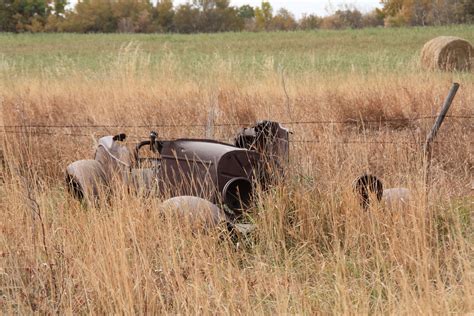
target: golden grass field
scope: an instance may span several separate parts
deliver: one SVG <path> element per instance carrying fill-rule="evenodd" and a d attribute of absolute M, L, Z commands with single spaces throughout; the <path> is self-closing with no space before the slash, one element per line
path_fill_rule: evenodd
<path fill-rule="evenodd" d="M 474 309 L 473 192 L 474 74 L 425 71 L 419 67 L 419 53 L 425 41 L 439 34 L 460 36 L 474 42 L 473 26 L 443 28 L 206 35 L 0 35 L 0 125 L 71 125 L 67 128 L 0 128 L 0 309 L 1 313 L 234 314 L 366 314 L 370 313 L 413 314 L 473 313 Z M 63 170 L 73 160 L 91 158 L 97 137 L 126 131 L 130 145 L 156 128 L 161 138 L 204 137 L 204 128 L 185 126 L 194 123 L 206 124 L 210 111 L 214 111 L 216 123 L 248 124 L 260 119 L 278 120 L 292 130 L 291 157 L 288 176 L 279 185 L 259 195 L 249 219 L 257 225 L 256 233 L 235 243 L 218 232 L 196 234 L 173 218 L 162 219 L 156 212 L 162 199 L 145 199 L 129 194 L 118 194 L 106 205 L 86 208 L 66 193 Z M 379 175 L 387 187 L 405 186 L 412 190 L 413 198 L 407 208 L 391 212 L 376 204 L 367 213 L 361 209 L 352 191 L 352 180 L 365 171 Z M 443 127 L 434 146 L 428 194 L 425 187 L 422 144 L 453 81 L 462 84 Z M 214 138 L 231 140 L 238 126 L 215 126 Z M 336 121 L 332 124 L 293 124 L 304 121 Z M 83 128 L 78 125 L 113 125 L 106 128 Z M 177 124 L 183 127 L 157 128 L 161 124 Z M 131 125 L 150 126 L 145 128 L 123 127 Z"/>

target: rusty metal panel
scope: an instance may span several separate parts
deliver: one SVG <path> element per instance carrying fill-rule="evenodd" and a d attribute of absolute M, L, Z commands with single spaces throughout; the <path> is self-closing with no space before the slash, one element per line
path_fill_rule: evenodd
<path fill-rule="evenodd" d="M 200 197 L 220 205 L 225 204 L 237 214 L 247 207 L 257 182 L 265 188 L 270 179 L 279 173 L 275 171 L 283 170 L 288 160 L 288 149 L 289 131 L 276 122 L 262 121 L 249 128 L 241 129 L 235 139 L 235 144 L 228 144 L 212 140 L 196 139 L 158 140 L 157 132 L 151 132 L 148 140 L 141 141 L 136 146 L 134 156 L 121 142 L 127 138 L 125 134 L 104 137 L 100 139 L 94 158 L 104 171 L 104 175 L 109 185 L 118 181 L 135 191 L 149 193 L 144 196 L 156 193 L 162 196 L 175 196 L 190 195 Z M 148 148 L 153 157 L 140 157 L 141 148 Z"/>

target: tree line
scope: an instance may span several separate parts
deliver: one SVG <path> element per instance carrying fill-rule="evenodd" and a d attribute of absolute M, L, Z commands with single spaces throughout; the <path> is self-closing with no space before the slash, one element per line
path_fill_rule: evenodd
<path fill-rule="evenodd" d="M 67 0 L 0 0 L 0 31 L 7 32 L 66 32 L 89 33 L 93 32 L 108 33 L 116 32 L 139 33 L 203 33 L 241 31 L 283 31 L 321 29 L 340 29 L 385 26 L 413 26 L 438 25 L 474 22 L 474 0 L 381 0 L 382 8 L 364 14 L 355 8 L 347 7 L 337 10 L 333 14 L 323 17 L 313 14 L 305 14 L 298 20 L 289 10 L 282 8 L 275 12 L 270 2 L 262 1 L 260 6 L 230 6 L 230 0 L 194 0 L 187 3 L 175 6 L 172 0 L 159 0 L 155 3 L 150 0 L 79 0 L 73 8 L 68 8 Z"/>

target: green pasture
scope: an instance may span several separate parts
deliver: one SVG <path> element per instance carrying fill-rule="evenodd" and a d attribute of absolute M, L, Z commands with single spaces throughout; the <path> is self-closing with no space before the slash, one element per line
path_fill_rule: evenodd
<path fill-rule="evenodd" d="M 264 33 L 232 33 L 185 35 L 173 34 L 0 34 L 0 72 L 22 76 L 43 73 L 66 73 L 72 71 L 89 71 L 96 72 L 115 67 L 127 61 L 119 56 L 134 54 L 138 59 L 146 61 L 143 66 L 159 68 L 172 62 L 177 71 L 186 75 L 198 75 L 219 63 L 223 68 L 236 74 L 259 74 L 269 70 L 284 70 L 291 74 L 314 72 L 330 73 L 335 72 L 418 72 L 419 53 L 424 43 L 434 37 L 441 35 L 460 36 L 474 43 L 474 25 L 453 26 L 416 28 L 386 28 L 335 31 L 328 30 Z"/>

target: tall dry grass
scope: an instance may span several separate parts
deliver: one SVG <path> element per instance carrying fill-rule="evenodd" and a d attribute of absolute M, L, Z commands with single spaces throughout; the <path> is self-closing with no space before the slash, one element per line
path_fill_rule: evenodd
<path fill-rule="evenodd" d="M 20 75 L 13 81 L 6 79 L 7 68 L 1 81 L 1 120 L 2 125 L 56 124 L 72 126 L 64 129 L 4 129 L 2 136 L 0 252 L 0 311 L 8 313 L 184 313 L 188 314 L 315 313 L 467 313 L 474 309 L 472 202 L 472 119 L 448 118 L 442 128 L 435 148 L 429 195 L 425 191 L 421 145 L 433 120 L 383 121 L 436 114 L 453 79 L 461 81 L 461 88 L 449 114 L 472 117 L 474 83 L 471 75 L 416 72 L 403 74 L 389 73 L 338 72 L 333 74 L 309 73 L 287 73 L 269 66 L 263 75 L 236 76 L 234 69 L 239 65 L 219 56 L 198 80 L 176 71 L 172 56 L 157 65 L 150 65 L 146 53 L 128 48 L 117 57 L 114 66 L 91 72 L 58 67 L 30 77 Z M 280 121 L 339 121 L 348 124 L 307 124 L 287 125 L 294 132 L 288 176 L 280 185 L 260 194 L 249 217 L 257 226 L 256 234 L 234 242 L 218 232 L 198 235 L 172 217 L 164 218 L 156 213 L 161 199 L 144 199 L 128 194 L 118 194 L 106 205 L 85 207 L 68 195 L 63 179 L 65 166 L 71 161 L 91 157 L 97 136 L 124 131 L 134 137 L 145 137 L 153 125 L 206 123 L 209 111 L 215 111 L 215 122 L 245 124 L 264 118 Z M 367 213 L 361 210 L 351 188 L 351 181 L 364 171 L 378 174 L 387 186 L 405 186 L 411 189 L 414 197 L 406 209 L 391 213 L 376 204 Z M 204 137 L 205 130 L 199 127 L 157 129 L 161 138 Z M 235 128 L 215 126 L 215 139 L 231 139 Z M 146 124 L 149 128 L 116 127 L 88 129 L 73 126 L 90 124 L 126 126 Z"/>

